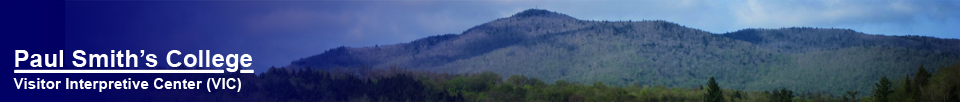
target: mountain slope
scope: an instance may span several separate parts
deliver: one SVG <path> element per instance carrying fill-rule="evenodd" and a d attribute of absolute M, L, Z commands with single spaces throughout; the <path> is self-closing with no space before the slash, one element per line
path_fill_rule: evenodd
<path fill-rule="evenodd" d="M 566 15 L 544 10 L 532 9 L 521 12 L 510 17 L 498 19 L 469 29 L 462 33 L 433 36 L 401 44 L 366 47 L 339 47 L 320 54 L 292 62 L 287 68 L 315 68 L 320 69 L 361 67 L 386 68 L 392 66 L 421 70 L 460 73 L 491 71 L 505 75 L 524 75 L 548 81 L 565 80 L 579 82 L 602 82 L 614 85 L 662 85 L 682 87 L 695 87 L 705 83 L 708 77 L 716 77 L 721 87 L 750 90 L 766 90 L 783 87 L 804 92 L 830 92 L 838 95 L 842 92 L 854 90 L 868 92 L 872 83 L 883 76 L 898 78 L 914 72 L 922 64 L 934 69 L 960 60 L 960 40 L 910 36 L 893 36 L 871 35 L 844 29 L 796 28 L 768 29 L 748 29 L 725 34 L 716 34 L 664 21 L 591 21 L 579 20 Z"/>

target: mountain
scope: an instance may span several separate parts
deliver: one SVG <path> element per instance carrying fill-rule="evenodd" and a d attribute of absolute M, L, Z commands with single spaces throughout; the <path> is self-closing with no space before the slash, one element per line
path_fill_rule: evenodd
<path fill-rule="evenodd" d="M 865 34 L 854 30 L 799 27 L 772 29 L 751 28 L 729 33 L 717 34 L 683 26 L 675 23 L 658 20 L 632 21 L 597 21 L 579 20 L 564 14 L 538 9 L 530 9 L 506 18 L 501 18 L 469 29 L 460 34 L 451 34 L 432 36 L 401 44 L 360 47 L 339 47 L 293 62 L 285 68 L 301 68 L 324 69 L 370 67 L 375 68 L 387 68 L 393 66 L 417 70 L 457 73 L 473 73 L 490 71 L 504 75 L 523 75 L 551 82 L 558 80 L 588 83 L 601 82 L 613 85 L 661 85 L 692 88 L 704 84 L 709 77 L 715 77 L 721 87 L 745 90 L 766 90 L 782 88 L 804 92 L 826 92 L 841 96 L 844 91 L 870 92 L 873 84 L 883 76 L 899 79 L 916 71 L 922 65 L 934 71 L 938 68 L 960 61 L 960 40 L 915 36 L 890 36 Z"/>

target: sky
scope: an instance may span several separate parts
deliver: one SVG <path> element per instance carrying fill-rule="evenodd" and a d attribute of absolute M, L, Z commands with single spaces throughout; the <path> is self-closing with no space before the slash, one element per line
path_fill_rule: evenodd
<path fill-rule="evenodd" d="M 65 5 L 66 48 L 89 49 L 123 49 L 157 51 L 147 53 L 161 53 L 174 49 L 183 51 L 210 50 L 214 53 L 246 53 L 254 56 L 254 68 L 262 71 L 271 66 L 284 66 L 295 60 L 319 54 L 326 50 L 340 46 L 357 47 L 403 43 L 434 35 L 449 34 L 458 34 L 472 27 L 500 18 L 508 17 L 523 10 L 535 8 L 563 13 L 582 20 L 632 21 L 643 20 L 664 20 L 718 34 L 748 28 L 810 27 L 851 29 L 869 34 L 892 35 L 916 35 L 955 39 L 960 37 L 960 0 L 856 0 L 852 1 L 814 0 L 781 1 L 753 0 L 676 0 L 654 1 L 447 1 L 422 0 L 406 1 L 391 1 L 370 0 L 366 1 L 135 1 L 68 1 Z"/>

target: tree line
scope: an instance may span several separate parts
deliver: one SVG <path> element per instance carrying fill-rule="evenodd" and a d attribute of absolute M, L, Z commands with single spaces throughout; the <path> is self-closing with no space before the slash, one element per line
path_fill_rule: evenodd
<path fill-rule="evenodd" d="M 647 85 L 637 84 L 620 86 L 608 85 L 602 82 L 582 83 L 560 80 L 550 83 L 522 75 L 512 75 L 505 78 L 497 73 L 489 72 L 458 74 L 439 73 L 424 71 L 410 71 L 397 67 L 378 69 L 367 67 L 346 69 L 320 70 L 307 69 L 291 70 L 284 68 L 271 68 L 267 71 L 255 76 L 246 76 L 245 88 L 243 92 L 232 92 L 194 93 L 188 95 L 201 95 L 195 100 L 226 101 L 386 101 L 390 102 L 405 101 L 428 102 L 497 101 L 539 101 L 556 102 L 560 101 L 581 102 L 613 101 L 620 102 L 644 101 L 737 102 L 801 102 L 805 101 L 826 102 L 887 102 L 940 101 L 955 102 L 960 101 L 960 80 L 960 62 L 931 73 L 921 66 L 912 77 L 898 78 L 893 80 L 883 77 L 876 82 L 872 92 L 849 91 L 843 95 L 837 95 L 822 93 L 798 92 L 784 88 L 758 91 L 729 89 L 720 84 L 712 77 L 700 87 L 694 88 L 669 87 L 661 85 Z M 193 100 L 181 93 L 154 93 L 178 98 L 184 100 Z"/>

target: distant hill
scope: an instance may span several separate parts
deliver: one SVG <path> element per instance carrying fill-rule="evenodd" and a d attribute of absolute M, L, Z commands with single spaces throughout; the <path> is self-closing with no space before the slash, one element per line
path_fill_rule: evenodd
<path fill-rule="evenodd" d="M 801 92 L 829 92 L 839 96 L 842 92 L 855 90 L 868 93 L 872 85 L 883 76 L 899 79 L 916 71 L 919 66 L 923 65 L 932 70 L 960 61 L 960 40 L 915 36 L 893 36 L 871 35 L 847 29 L 834 29 L 799 27 L 772 29 L 746 29 L 730 33 L 716 34 L 665 21 L 595 21 L 581 20 L 559 13 L 537 9 L 530 9 L 506 18 L 501 18 L 469 29 L 460 34 L 437 35 L 402 44 L 359 47 L 342 47 L 331 49 L 318 55 L 307 57 L 293 62 L 286 68 L 309 68 L 318 69 L 370 67 L 383 68 L 394 66 L 418 70 L 459 73 L 470 73 L 490 71 L 504 75 L 524 75 L 550 82 L 561 80 L 590 83 L 598 81 L 613 85 L 661 85 L 692 88 L 704 84 L 710 76 L 716 77 L 720 86 L 725 88 L 749 90 L 769 90 L 782 87 Z"/>

